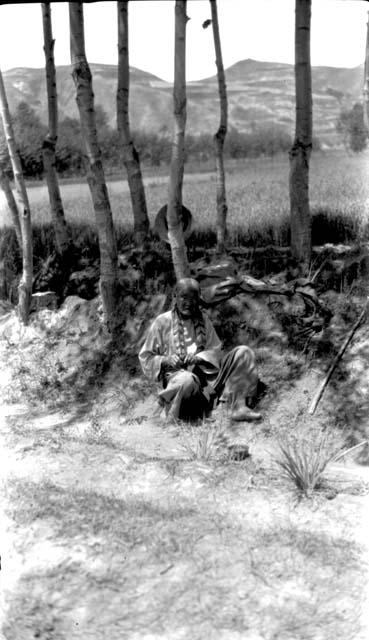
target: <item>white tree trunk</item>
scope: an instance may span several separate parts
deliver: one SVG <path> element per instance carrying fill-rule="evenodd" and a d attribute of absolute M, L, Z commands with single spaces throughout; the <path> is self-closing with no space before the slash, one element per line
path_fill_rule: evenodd
<path fill-rule="evenodd" d="M 226 222 L 228 209 L 227 205 L 225 181 L 224 160 L 224 144 L 227 131 L 228 111 L 227 94 L 220 38 L 217 5 L 216 0 L 210 0 L 212 20 L 212 26 L 216 58 L 218 85 L 220 104 L 220 122 L 219 127 L 214 137 L 216 164 L 216 173 L 217 227 L 217 246 L 218 252 L 223 252 L 225 248 L 225 242 L 227 231 Z"/>
<path fill-rule="evenodd" d="M 364 71 L 364 86 L 363 90 L 364 100 L 364 122 L 366 127 L 369 133 L 369 11 L 368 13 L 367 31 L 366 46 L 365 56 Z"/>
<path fill-rule="evenodd" d="M 184 142 L 186 119 L 186 69 L 185 64 L 186 42 L 186 0 L 176 0 L 175 9 L 175 53 L 173 98 L 174 108 L 174 126 L 168 195 L 167 217 L 168 229 L 168 237 L 171 248 L 173 264 L 177 280 L 190 275 L 190 271 L 181 221 L 182 199 L 182 190 L 184 167 Z"/>
<path fill-rule="evenodd" d="M 123 152 L 124 163 L 126 168 L 134 219 L 134 233 L 136 244 L 140 245 L 147 236 L 150 228 L 143 182 L 138 153 L 133 144 L 130 132 L 129 115 L 129 41 L 128 18 L 128 0 L 117 2 L 118 20 L 118 77 L 117 100 L 117 125 Z"/>
<path fill-rule="evenodd" d="M 29 203 L 22 172 L 20 159 L 16 143 L 14 137 L 13 127 L 8 105 L 2 74 L 0 70 L 0 103 L 2 120 L 14 176 L 16 195 L 22 239 L 22 274 L 18 289 L 18 310 L 21 321 L 27 325 L 29 318 L 32 291 L 33 273 L 32 231 L 31 222 L 31 213 Z"/>
<path fill-rule="evenodd" d="M 18 207 L 12 190 L 10 184 L 8 177 L 1 167 L 0 170 L 0 185 L 4 193 L 11 215 L 14 227 L 17 240 L 19 247 L 22 252 L 22 239 Z"/>
<path fill-rule="evenodd" d="M 50 2 L 41 4 L 42 10 L 44 42 L 44 47 L 46 67 L 46 80 L 48 104 L 48 133 L 43 143 L 43 157 L 44 167 L 48 189 L 50 204 L 52 221 L 54 229 L 57 250 L 59 254 L 65 254 L 69 247 L 70 243 L 61 197 L 55 165 L 56 146 L 58 127 L 57 95 L 56 84 L 56 74 L 54 58 L 54 42 L 52 32 Z"/>
<path fill-rule="evenodd" d="M 291 224 L 291 248 L 293 256 L 298 260 L 304 270 L 308 267 L 311 256 L 311 221 L 309 201 L 309 165 L 312 146 L 312 92 L 311 77 L 310 44 L 311 0 L 296 0 L 295 11 L 295 75 L 296 97 L 296 119 L 295 138 L 290 153 L 290 173 L 289 177 Z"/>
<path fill-rule="evenodd" d="M 108 325 L 113 332 L 116 325 L 117 291 L 118 287 L 117 272 L 117 254 L 116 241 L 109 198 L 101 158 L 101 153 L 97 138 L 96 121 L 94 106 L 94 96 L 92 86 L 92 78 L 85 52 L 84 35 L 83 2 L 69 2 L 70 32 L 71 57 L 73 78 L 76 88 L 76 96 L 80 119 L 82 136 L 85 150 L 87 178 L 93 203 L 99 240 L 100 258 L 100 288 L 105 316 Z"/>

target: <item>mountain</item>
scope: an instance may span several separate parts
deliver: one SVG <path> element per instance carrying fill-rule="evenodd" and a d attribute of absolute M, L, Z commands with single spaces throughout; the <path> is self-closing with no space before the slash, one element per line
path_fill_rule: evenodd
<path fill-rule="evenodd" d="M 292 133 L 294 126 L 294 65 L 258 61 L 247 59 L 234 64 L 226 70 L 229 110 L 229 126 L 241 131 L 248 131 L 259 126 L 279 126 Z M 340 142 L 334 128 L 341 108 L 351 106 L 362 97 L 363 66 L 352 68 L 312 67 L 313 93 L 314 135 L 327 145 L 332 146 Z M 130 67 L 130 110 L 131 128 L 154 131 L 161 133 L 171 132 L 172 114 L 172 85 L 149 73 Z M 213 77 L 187 84 L 187 132 L 193 134 L 216 131 L 219 119 L 219 110 L 217 78 Z M 43 121 L 47 122 L 47 107 L 44 69 L 16 68 L 3 73 L 11 111 L 21 101 L 25 101 L 36 110 Z M 107 113 L 109 124 L 115 127 L 116 91 L 116 65 L 91 64 L 96 105 L 100 104 Z M 59 117 L 78 117 L 70 66 L 59 66 L 57 70 Z"/>

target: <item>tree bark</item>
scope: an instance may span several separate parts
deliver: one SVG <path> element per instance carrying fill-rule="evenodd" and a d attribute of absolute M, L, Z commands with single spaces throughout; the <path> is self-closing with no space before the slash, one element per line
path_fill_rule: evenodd
<path fill-rule="evenodd" d="M 173 103 L 174 107 L 174 125 L 168 196 L 167 218 L 168 228 L 168 237 L 171 248 L 173 264 L 177 280 L 189 276 L 190 271 L 181 221 L 183 175 L 184 171 L 184 141 L 186 121 L 186 68 L 185 64 L 186 44 L 186 24 L 187 20 L 186 11 L 187 0 L 176 0 L 175 9 L 175 50 L 174 73 Z"/>
<path fill-rule="evenodd" d="M 76 89 L 76 98 L 80 119 L 82 136 L 85 152 L 85 160 L 88 183 L 93 203 L 99 240 L 100 260 L 100 289 L 105 317 L 108 326 L 113 332 L 117 321 L 116 315 L 118 282 L 117 275 L 117 254 L 116 241 L 109 198 L 101 158 L 101 151 L 98 143 L 94 105 L 94 96 L 92 86 L 92 77 L 85 53 L 83 7 L 83 2 L 69 2 L 70 38 L 72 74 Z"/>
<path fill-rule="evenodd" d="M 369 11 L 368 13 L 367 31 L 366 46 L 365 56 L 364 71 L 364 86 L 363 90 L 364 100 L 364 122 L 367 130 L 369 131 Z"/>
<path fill-rule="evenodd" d="M 218 17 L 216 0 L 210 0 L 212 20 L 212 26 L 216 58 L 217 74 L 220 105 L 220 122 L 219 127 L 214 137 L 216 165 L 216 190 L 217 212 L 217 249 L 220 254 L 224 251 L 227 232 L 226 222 L 228 209 L 227 205 L 225 181 L 224 160 L 224 144 L 227 131 L 228 111 L 227 93 L 221 46 Z"/>
<path fill-rule="evenodd" d="M 3 191 L 6 198 L 9 209 L 11 214 L 16 236 L 19 247 L 22 252 L 22 239 L 18 207 L 12 190 L 10 184 L 10 182 L 5 172 L 0 167 L 0 185 Z"/>
<path fill-rule="evenodd" d="M 148 235 L 150 227 L 148 215 L 144 188 L 138 152 L 134 146 L 130 133 L 129 114 L 129 40 L 128 17 L 128 0 L 117 2 L 118 22 L 118 77 L 117 100 L 117 123 L 120 140 L 122 146 L 124 162 L 126 169 L 132 204 L 134 223 L 134 235 L 136 243 L 139 247 Z"/>
<path fill-rule="evenodd" d="M 311 0 L 296 0 L 295 11 L 295 77 L 296 99 L 296 119 L 294 143 L 290 151 L 290 170 L 289 181 L 291 225 L 291 248 L 293 256 L 298 260 L 304 271 L 308 267 L 311 257 L 311 221 L 309 201 L 309 165 L 312 146 L 312 92 L 311 77 L 310 44 Z"/>
<path fill-rule="evenodd" d="M 58 127 L 57 95 L 56 84 L 56 74 L 54 58 L 54 41 L 52 35 L 52 31 L 50 2 L 41 4 L 42 10 L 44 42 L 44 47 L 46 67 L 46 78 L 48 105 L 48 132 L 42 146 L 44 167 L 48 189 L 51 211 L 51 215 L 55 236 L 57 252 L 62 255 L 66 253 L 70 245 L 70 241 L 61 198 L 57 175 L 55 165 L 56 147 Z"/>
<path fill-rule="evenodd" d="M 6 139 L 13 171 L 16 191 L 16 198 L 18 207 L 22 241 L 22 274 L 18 289 L 18 312 L 21 320 L 24 324 L 28 324 L 32 292 L 33 272 L 32 231 L 31 222 L 31 213 L 29 203 L 22 172 L 20 159 L 16 143 L 14 137 L 13 127 L 8 105 L 2 74 L 0 70 L 0 97 L 1 115 Z"/>

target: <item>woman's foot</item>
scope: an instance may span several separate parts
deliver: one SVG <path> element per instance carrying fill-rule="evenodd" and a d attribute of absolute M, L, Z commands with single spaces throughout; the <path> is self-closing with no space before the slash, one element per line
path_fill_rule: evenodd
<path fill-rule="evenodd" d="M 262 415 L 259 413 L 254 411 L 247 406 L 246 407 L 245 398 L 242 394 L 238 394 L 233 399 L 231 417 L 231 421 L 239 422 L 244 421 L 256 421 L 261 419 Z"/>
<path fill-rule="evenodd" d="M 236 422 L 247 421 L 256 421 L 262 419 L 262 414 L 254 411 L 245 406 L 239 407 L 234 409 L 231 414 L 231 420 Z"/>

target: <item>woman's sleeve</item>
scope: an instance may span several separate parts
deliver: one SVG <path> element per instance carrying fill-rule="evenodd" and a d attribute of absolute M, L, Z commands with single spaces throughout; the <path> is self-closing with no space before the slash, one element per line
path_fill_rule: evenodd
<path fill-rule="evenodd" d="M 204 314 L 205 321 L 206 341 L 206 350 L 215 350 L 219 355 L 222 348 L 222 344 L 217 334 L 211 321 L 208 316 Z"/>
<path fill-rule="evenodd" d="M 143 373 L 150 379 L 154 381 L 158 381 L 162 363 L 165 353 L 165 346 L 163 343 L 162 331 L 157 318 L 150 327 L 143 345 L 139 353 L 139 360 Z"/>

